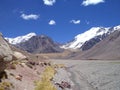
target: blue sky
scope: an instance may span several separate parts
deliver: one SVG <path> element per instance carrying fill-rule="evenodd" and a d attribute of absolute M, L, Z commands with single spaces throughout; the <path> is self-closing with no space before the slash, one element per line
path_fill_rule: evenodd
<path fill-rule="evenodd" d="M 39 35 L 42 34 L 48 35 L 49 36 L 54 40 L 58 42 L 66 42 L 72 40 L 76 35 L 81 33 L 91 28 L 92 27 L 98 26 L 102 26 L 106 27 L 120 25 L 120 11 L 119 13 L 120 7 L 120 0 L 0 0 L 0 32 L 2 32 L 5 37 L 15 37 L 20 35 L 24 35 L 31 32 L 34 32 Z"/>

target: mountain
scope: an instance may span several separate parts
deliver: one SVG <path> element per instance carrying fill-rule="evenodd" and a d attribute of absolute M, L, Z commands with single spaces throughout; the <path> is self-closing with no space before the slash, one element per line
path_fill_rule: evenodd
<path fill-rule="evenodd" d="M 39 35 L 41 36 L 34 36 L 32 37 L 28 40 L 27 41 L 16 44 L 17 47 L 22 49 L 31 53 L 48 53 L 61 52 L 62 50 L 57 43 L 55 43 L 52 39 L 47 36 L 43 35 Z"/>
<path fill-rule="evenodd" d="M 34 33 L 30 33 L 28 34 L 23 36 L 19 36 L 15 38 L 4 38 L 11 44 L 12 44 L 18 48 L 19 48 L 28 52 L 33 53 L 48 53 L 61 52 L 63 49 L 60 48 L 58 43 L 56 43 L 49 37 L 45 35 L 39 35 L 39 36 Z"/>
<path fill-rule="evenodd" d="M 14 38 L 10 38 L 6 37 L 5 38 L 8 42 L 15 45 L 20 43 L 23 42 L 24 42 L 30 39 L 32 37 L 37 35 L 34 33 L 30 33 L 28 34 L 23 36 L 19 36 Z"/>
<path fill-rule="evenodd" d="M 90 49 L 86 51 L 84 51 L 81 53 L 76 53 L 76 55 L 74 55 L 74 59 L 111 59 L 115 60 L 116 59 L 120 59 L 120 29 L 117 30 L 111 34 L 103 40 L 98 43 Z"/>
<path fill-rule="evenodd" d="M 53 40 L 48 37 L 49 36 L 41 35 L 39 36 L 34 33 L 30 33 L 26 35 L 22 36 L 19 36 L 15 38 L 7 38 L 5 39 L 9 41 L 9 43 L 13 44 L 21 49 L 23 49 L 31 53 L 48 53 L 57 52 L 61 52 L 62 49 L 78 49 L 84 51 L 88 50 L 98 43 L 99 42 L 103 40 L 107 37 L 112 33 L 117 30 L 120 29 L 120 25 L 113 27 L 93 27 L 85 32 L 77 35 L 78 36 L 75 36 L 74 40 L 66 44 L 61 46 L 53 41 Z"/>
<path fill-rule="evenodd" d="M 93 27 L 89 30 L 88 30 L 85 32 L 81 34 L 79 34 L 76 36 L 75 37 L 73 41 L 66 44 L 62 46 L 61 47 L 65 49 L 78 49 L 79 48 L 83 50 L 83 51 L 86 50 L 87 50 L 94 46 L 94 45 L 102 40 L 108 36 L 108 35 L 117 30 L 120 28 L 120 24 L 119 26 L 104 28 L 106 27 Z"/>
<path fill-rule="evenodd" d="M 34 85 L 34 81 L 41 80 L 41 77 L 39 77 L 44 71 L 46 67 L 43 66 L 48 66 L 49 63 L 49 66 L 52 64 L 47 61 L 45 61 L 44 56 L 42 59 L 42 56 L 38 56 L 33 54 L 28 53 L 19 49 L 15 47 L 13 46 L 15 45 L 10 44 L 6 41 L 1 33 L 0 34 L 0 90 L 26 90 L 24 89 L 29 90 L 34 90 L 36 87 L 36 85 Z M 29 83 L 29 87 L 25 87 L 28 86 Z"/>

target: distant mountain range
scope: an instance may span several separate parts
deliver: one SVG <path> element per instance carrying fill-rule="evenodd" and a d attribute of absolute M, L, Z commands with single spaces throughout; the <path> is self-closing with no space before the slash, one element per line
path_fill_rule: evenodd
<path fill-rule="evenodd" d="M 116 31 L 119 31 L 120 27 L 120 25 L 113 27 L 93 27 L 85 32 L 81 34 L 79 34 L 76 36 L 75 36 L 74 40 L 61 46 L 62 45 L 58 44 L 55 42 L 49 37 L 45 35 L 37 35 L 34 33 L 30 33 L 26 35 L 22 36 L 19 36 L 15 38 L 5 38 L 8 42 L 14 45 L 19 48 L 29 52 L 32 53 L 49 53 L 62 52 L 64 48 L 65 49 L 74 49 L 72 50 L 76 49 L 82 51 L 87 51 L 93 47 L 98 43 L 102 41 L 108 37 L 109 36 Z"/>
<path fill-rule="evenodd" d="M 65 44 L 66 45 L 61 46 L 62 48 L 67 49 L 80 49 L 84 50 L 82 51 L 87 50 L 94 46 L 94 45 L 102 40 L 115 31 L 119 29 L 120 29 L 120 24 L 119 26 L 111 27 L 106 27 L 108 28 L 102 27 L 93 27 L 85 32 L 81 34 L 79 34 L 76 36 L 75 37 L 73 41 Z"/>

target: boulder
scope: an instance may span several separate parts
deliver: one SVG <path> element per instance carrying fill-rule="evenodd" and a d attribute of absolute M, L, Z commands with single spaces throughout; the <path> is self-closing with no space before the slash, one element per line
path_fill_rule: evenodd
<path fill-rule="evenodd" d="M 0 72 L 4 70 L 5 69 L 6 63 L 10 62 L 11 60 L 12 62 L 13 53 L 10 47 L 9 46 L 9 45 L 5 39 L 3 37 L 1 33 L 0 34 Z"/>
<path fill-rule="evenodd" d="M 27 57 L 21 53 L 16 51 L 15 52 L 14 50 L 13 55 L 16 60 L 21 59 L 19 60 L 27 59 Z"/>

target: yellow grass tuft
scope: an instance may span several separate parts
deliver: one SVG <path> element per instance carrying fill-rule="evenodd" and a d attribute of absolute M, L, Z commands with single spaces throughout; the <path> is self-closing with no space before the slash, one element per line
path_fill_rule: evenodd
<path fill-rule="evenodd" d="M 37 81 L 36 83 L 36 87 L 35 90 L 57 90 L 54 85 L 53 85 L 51 81 L 54 76 L 56 71 L 55 70 L 52 66 L 47 66 L 44 71 L 42 75 L 41 81 Z"/>
<path fill-rule="evenodd" d="M 7 88 L 7 90 L 12 87 L 13 89 L 13 85 L 9 82 L 1 82 L 0 85 L 0 90 L 6 90 Z"/>

